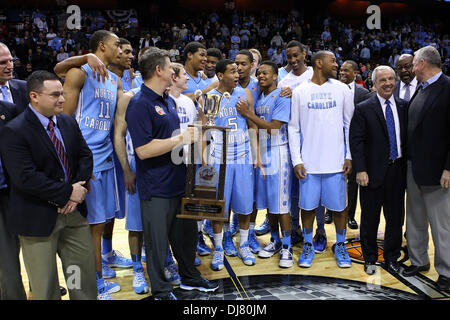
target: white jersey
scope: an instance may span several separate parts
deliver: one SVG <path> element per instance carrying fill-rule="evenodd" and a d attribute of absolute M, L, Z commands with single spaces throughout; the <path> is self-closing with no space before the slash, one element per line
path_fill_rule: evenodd
<path fill-rule="evenodd" d="M 189 124 L 193 124 L 197 120 L 198 116 L 198 112 L 193 102 L 190 98 L 183 94 L 182 94 L 177 98 L 170 94 L 170 96 L 174 99 L 177 106 L 177 111 L 180 121 L 180 128 L 181 132 L 185 131 L 188 127 Z M 189 145 L 184 145 L 183 148 L 184 148 L 185 162 L 187 164 L 188 155 L 189 151 Z M 195 161 L 198 163 L 200 162 Z"/>
<path fill-rule="evenodd" d="M 346 84 L 334 79 L 329 80 L 320 86 L 308 80 L 293 90 L 292 98 L 291 115 L 288 125 L 288 138 L 292 161 L 294 167 L 299 164 L 304 164 L 307 173 L 320 174 L 343 172 L 344 159 L 351 159 L 349 144 L 349 128 L 354 109 L 353 96 L 350 89 Z"/>
<path fill-rule="evenodd" d="M 299 76 L 297 76 L 291 71 L 279 82 L 277 87 L 279 88 L 288 87 L 292 90 L 293 90 L 302 83 L 306 81 L 311 79 L 313 75 L 313 68 L 311 67 L 307 67 L 306 71 Z"/>

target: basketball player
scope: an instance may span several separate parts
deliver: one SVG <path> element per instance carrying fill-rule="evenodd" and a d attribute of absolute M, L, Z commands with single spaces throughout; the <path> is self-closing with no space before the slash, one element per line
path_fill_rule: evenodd
<path fill-rule="evenodd" d="M 211 151 L 211 162 L 218 173 L 223 152 L 226 152 L 227 162 L 224 193 L 225 205 L 225 212 L 228 213 L 230 208 L 238 215 L 240 228 L 240 240 L 239 253 L 235 247 L 228 227 L 221 222 L 213 221 L 213 237 L 215 246 L 211 266 L 213 270 L 221 270 L 224 266 L 224 254 L 231 256 L 239 256 L 246 265 L 254 265 L 257 261 L 249 249 L 248 238 L 250 217 L 253 207 L 253 193 L 249 193 L 248 190 L 253 190 L 253 173 L 251 144 L 256 143 L 256 139 L 250 139 L 248 129 L 250 127 L 257 132 L 254 124 L 246 120 L 242 115 L 237 112 L 236 104 L 242 104 L 242 108 L 246 108 L 253 113 L 253 98 L 250 90 L 237 87 L 239 80 L 238 66 L 228 58 L 217 62 L 216 73 L 219 79 L 219 86 L 208 93 L 222 95 L 227 92 L 232 96 L 228 98 L 224 97 L 221 102 L 220 109 L 214 120 L 216 126 L 223 126 L 232 128 L 227 135 L 227 150 L 222 150 L 222 133 L 214 130 Z M 199 116 L 204 122 L 204 114 L 199 110 Z M 222 226 L 224 231 L 222 235 Z"/>
<path fill-rule="evenodd" d="M 72 68 L 67 72 L 64 85 L 64 90 L 67 94 L 64 106 L 64 113 L 75 116 L 80 126 L 81 131 L 94 156 L 94 164 L 93 177 L 90 182 L 90 191 L 86 196 L 86 202 L 88 209 L 88 220 L 90 224 L 94 244 L 97 279 L 98 299 L 112 299 L 109 294 L 121 290 L 117 283 L 104 281 L 102 271 L 101 240 L 105 225 L 110 219 L 114 218 L 115 213 L 118 209 L 118 201 L 117 188 L 113 158 L 113 147 L 110 137 L 110 130 L 113 123 L 117 100 L 122 97 L 122 85 L 119 77 L 108 70 L 109 79 L 104 82 L 97 82 L 89 65 L 85 64 L 80 68 Z M 117 64 L 122 53 L 119 44 L 119 39 L 114 33 L 104 30 L 98 30 L 91 36 L 89 44 L 92 51 L 105 65 Z"/>
<path fill-rule="evenodd" d="M 280 267 L 287 268 L 293 266 L 293 258 L 291 244 L 291 220 L 289 212 L 290 206 L 290 182 L 292 171 L 289 164 L 290 160 L 288 147 L 287 130 L 287 124 L 290 114 L 290 98 L 280 96 L 281 89 L 277 87 L 278 67 L 273 61 L 263 61 L 258 70 L 258 80 L 261 93 L 255 104 L 255 114 L 247 109 L 242 109 L 241 105 L 237 105 L 238 112 L 256 124 L 259 128 L 260 150 L 261 159 L 266 176 L 261 175 L 258 169 L 256 173 L 256 204 L 258 210 L 268 210 L 272 234 L 270 243 L 257 255 L 262 258 L 269 258 L 281 250 Z M 282 235 L 282 241 L 279 240 L 278 221 L 281 225 Z"/>
<path fill-rule="evenodd" d="M 203 80 L 207 85 L 208 86 L 217 81 L 218 81 L 218 79 L 215 73 L 215 68 L 218 62 L 218 61 L 222 60 L 222 54 L 220 50 L 216 48 L 210 48 L 208 49 L 207 50 L 207 60 L 203 71 L 207 78 Z"/>
<path fill-rule="evenodd" d="M 302 267 L 311 267 L 314 256 L 313 239 L 313 226 L 315 215 L 315 209 L 321 204 L 333 212 L 336 230 L 337 243 L 335 249 L 335 256 L 338 266 L 342 268 L 351 267 L 351 261 L 344 245 L 346 232 L 346 175 L 351 172 L 351 156 L 348 142 L 349 126 L 354 110 L 353 97 L 348 86 L 335 79 L 338 67 L 334 53 L 327 51 L 319 51 L 313 55 L 312 62 L 314 73 L 310 81 L 304 82 L 293 91 L 291 114 L 288 126 L 289 146 L 295 175 L 300 181 L 300 202 L 304 239 L 304 245 L 298 264 Z"/>

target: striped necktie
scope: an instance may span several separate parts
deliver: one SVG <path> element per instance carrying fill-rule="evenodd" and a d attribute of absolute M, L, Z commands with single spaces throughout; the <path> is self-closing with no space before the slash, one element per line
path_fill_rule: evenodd
<path fill-rule="evenodd" d="M 51 140 L 55 148 L 64 167 L 67 175 L 68 182 L 72 181 L 71 180 L 70 168 L 69 165 L 65 150 L 61 142 L 56 135 L 54 129 L 54 122 L 51 120 L 49 120 L 48 128 L 50 135 Z"/>
<path fill-rule="evenodd" d="M 410 98 L 410 86 L 412 85 L 408 84 L 405 84 L 405 92 L 404 97 L 403 99 L 409 102 Z"/>

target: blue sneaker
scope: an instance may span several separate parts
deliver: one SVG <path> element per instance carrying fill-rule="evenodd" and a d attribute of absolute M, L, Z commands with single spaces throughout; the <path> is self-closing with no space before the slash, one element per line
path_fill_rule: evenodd
<path fill-rule="evenodd" d="M 98 278 L 96 279 L 97 287 L 97 300 L 113 300 L 112 298 L 106 289 L 105 282 L 103 278 Z"/>
<path fill-rule="evenodd" d="M 291 245 L 293 246 L 304 241 L 303 233 L 300 228 L 295 228 L 297 229 L 292 229 L 291 238 Z"/>
<path fill-rule="evenodd" d="M 107 293 L 112 294 L 110 293 L 115 293 L 121 290 L 121 286 L 117 283 L 116 282 L 108 281 L 105 280 L 104 283 L 105 285 L 105 289 Z"/>
<path fill-rule="evenodd" d="M 254 229 L 257 236 L 260 236 L 269 233 L 271 230 L 269 223 L 268 217 L 266 214 L 266 217 L 264 221 L 261 225 L 258 226 Z"/>
<path fill-rule="evenodd" d="M 254 229 L 250 229 L 249 232 L 248 241 L 250 249 L 252 253 L 257 254 L 262 250 L 262 248 L 258 240 L 257 239 Z"/>
<path fill-rule="evenodd" d="M 263 258 L 269 258 L 273 256 L 274 254 L 278 253 L 281 249 L 282 245 L 281 241 L 274 242 L 276 241 L 272 238 L 271 237 L 269 244 L 268 244 L 258 253 L 258 257 Z"/>
<path fill-rule="evenodd" d="M 233 241 L 232 236 L 230 231 L 226 231 L 228 232 L 224 232 L 223 237 L 223 246 L 225 253 L 225 255 L 230 256 L 237 256 L 238 254 Z"/>
<path fill-rule="evenodd" d="M 113 269 L 106 265 L 104 261 L 102 261 L 102 275 L 104 279 L 109 279 L 114 278 L 116 277 L 116 273 Z"/>
<path fill-rule="evenodd" d="M 317 229 L 313 241 L 314 249 L 315 253 L 323 253 L 326 249 L 327 243 L 327 239 L 324 231 Z"/>
<path fill-rule="evenodd" d="M 197 252 L 199 256 L 205 256 L 210 254 L 211 252 L 210 248 L 206 245 L 204 238 L 202 233 L 199 233 L 198 238 L 197 248 Z"/>
<path fill-rule="evenodd" d="M 342 242 L 335 244 L 335 253 L 334 253 L 337 263 L 340 268 L 348 268 L 352 266 L 352 263 L 347 251 L 343 242 Z"/>
<path fill-rule="evenodd" d="M 207 219 L 203 220 L 203 224 L 202 229 L 204 234 L 208 235 L 211 238 L 209 239 L 213 239 L 213 230 L 211 220 L 205 220 Z"/>
<path fill-rule="evenodd" d="M 140 268 L 135 268 L 133 271 L 133 290 L 138 294 L 144 294 L 149 292 L 149 289 L 147 281 L 146 281 L 143 267 L 138 267 Z"/>
<path fill-rule="evenodd" d="M 196 256 L 194 262 L 194 266 L 198 266 L 201 265 L 202 262 L 200 258 Z"/>
<path fill-rule="evenodd" d="M 291 247 L 287 245 L 283 245 L 281 250 L 280 255 L 281 255 L 279 263 L 279 267 L 284 268 L 289 268 L 293 266 L 293 252 L 292 247 Z"/>
<path fill-rule="evenodd" d="M 232 220 L 230 224 L 230 232 L 233 237 L 239 230 L 239 227 L 238 214 L 234 213 L 233 212 Z"/>
<path fill-rule="evenodd" d="M 211 269 L 215 271 L 218 271 L 223 269 L 224 267 L 224 250 L 220 247 L 216 246 L 214 249 L 211 264 Z"/>
<path fill-rule="evenodd" d="M 298 264 L 301 268 L 302 267 L 308 268 L 312 266 L 312 262 L 314 258 L 315 254 L 314 255 L 313 245 L 310 243 L 306 243 L 303 245 L 303 249 L 301 254 L 299 258 Z"/>
<path fill-rule="evenodd" d="M 256 264 L 256 259 L 251 252 L 249 246 L 248 242 L 244 242 L 239 248 L 238 257 L 242 259 L 242 260 L 245 265 L 252 266 Z"/>
<path fill-rule="evenodd" d="M 107 266 L 111 267 L 124 268 L 131 268 L 133 265 L 132 260 L 130 259 L 125 258 L 119 251 L 115 250 L 113 250 L 111 256 L 106 258 L 105 260 L 103 257 L 103 261 Z"/>
<path fill-rule="evenodd" d="M 164 272 L 166 280 L 170 282 L 173 285 L 179 285 L 181 281 L 181 278 L 179 274 L 178 273 L 178 269 L 176 263 L 169 265 L 164 268 Z"/>

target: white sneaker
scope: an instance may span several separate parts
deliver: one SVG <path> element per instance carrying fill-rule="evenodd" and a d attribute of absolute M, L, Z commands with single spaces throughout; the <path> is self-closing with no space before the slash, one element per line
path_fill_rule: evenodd
<path fill-rule="evenodd" d="M 281 255 L 281 257 L 279 263 L 279 267 L 284 268 L 289 268 L 293 266 L 293 259 L 292 248 L 287 246 L 285 247 L 283 246 L 280 253 Z"/>
<path fill-rule="evenodd" d="M 138 294 L 144 294 L 149 292 L 149 290 L 147 282 L 145 278 L 144 270 L 143 269 L 141 270 L 133 271 L 133 290 Z"/>
<path fill-rule="evenodd" d="M 271 238 L 271 242 L 268 244 L 258 253 L 258 257 L 263 258 L 269 258 L 273 256 L 273 255 L 281 250 L 281 242 L 274 242 Z"/>

